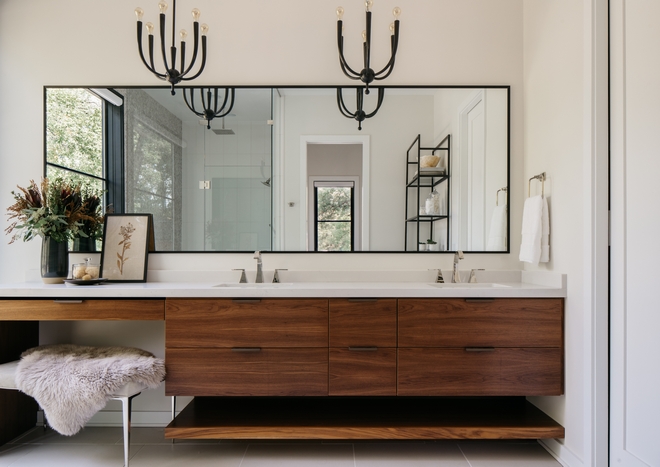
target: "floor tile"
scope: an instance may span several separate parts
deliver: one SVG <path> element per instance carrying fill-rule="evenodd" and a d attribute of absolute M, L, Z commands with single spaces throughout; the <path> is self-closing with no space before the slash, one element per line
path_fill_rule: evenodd
<path fill-rule="evenodd" d="M 145 445 L 131 458 L 130 467 L 137 467 L 240 467 L 248 445 L 180 445 L 175 443 L 174 445 Z"/>
<path fill-rule="evenodd" d="M 472 467 L 561 467 L 561 464 L 554 459 L 541 445 L 534 441 L 528 442 L 477 441 L 461 441 L 459 446 Z"/>
<path fill-rule="evenodd" d="M 33 467 L 38 466 L 59 467 L 117 467 L 123 465 L 123 447 L 115 445 L 101 444 L 78 445 L 74 447 L 68 444 L 44 444 L 40 445 L 32 445 L 33 449 L 14 461 L 10 467 Z"/>
<path fill-rule="evenodd" d="M 35 447 L 31 445 L 14 445 L 6 444 L 0 447 L 0 467 L 6 467 L 10 466 L 26 455 L 34 449 Z"/>
<path fill-rule="evenodd" d="M 355 463 L 356 467 L 460 467 L 470 467 L 455 441 L 432 443 L 385 443 L 355 444 Z"/>
<path fill-rule="evenodd" d="M 94 427 L 84 428 L 72 436 L 64 436 L 49 428 L 35 427 L 24 435 L 12 441 L 15 444 L 23 444 L 27 443 L 48 444 L 54 443 L 63 444 L 114 444 L 122 440 L 122 429 L 119 427 Z"/>
<path fill-rule="evenodd" d="M 317 443 L 313 444 L 283 444 L 250 444 L 247 451 L 241 467 L 355 467 L 353 455 L 353 446 L 349 444 L 338 444 L 334 445 Z"/>

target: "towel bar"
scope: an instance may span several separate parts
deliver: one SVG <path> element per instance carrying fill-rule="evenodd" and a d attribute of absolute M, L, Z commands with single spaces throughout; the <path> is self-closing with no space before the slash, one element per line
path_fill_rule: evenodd
<path fill-rule="evenodd" d="M 544 197 L 544 183 L 546 179 L 546 172 L 543 172 L 530 178 L 528 182 L 528 197 L 532 196 L 531 195 L 531 181 L 537 179 L 541 181 L 542 185 L 542 197 Z"/>

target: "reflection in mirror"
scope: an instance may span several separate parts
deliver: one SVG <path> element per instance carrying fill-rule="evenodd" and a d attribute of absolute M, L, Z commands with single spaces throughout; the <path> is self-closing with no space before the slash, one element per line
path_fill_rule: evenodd
<path fill-rule="evenodd" d="M 123 98 L 125 212 L 147 212 L 154 213 L 157 251 L 418 251 L 417 243 L 431 239 L 438 250 L 508 251 L 508 215 L 504 188 L 508 188 L 509 136 L 509 87 L 387 87 L 384 102 L 377 115 L 360 131 L 336 110 L 336 87 L 236 88 L 234 109 L 225 117 L 209 123 L 193 114 L 179 96 L 171 96 L 167 88 L 115 88 Z M 443 216 L 426 216 L 426 200 L 434 189 L 444 204 Z M 431 183 L 407 186 L 416 172 Z M 444 140 L 452 142 L 446 151 L 431 151 Z M 419 135 L 419 147 L 428 149 L 406 153 Z M 433 218 L 433 222 L 420 222 L 417 231 L 417 220 Z M 422 167 L 430 159 L 436 167 Z M 353 91 L 344 89 L 345 96 L 350 99 Z M 367 106 L 376 96 L 365 96 Z M 438 160 L 424 156 L 437 154 Z"/>

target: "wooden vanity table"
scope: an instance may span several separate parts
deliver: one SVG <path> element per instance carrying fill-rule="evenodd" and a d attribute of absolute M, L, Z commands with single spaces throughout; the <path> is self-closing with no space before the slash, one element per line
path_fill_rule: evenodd
<path fill-rule="evenodd" d="M 165 429 L 166 438 L 379 439 L 507 438 L 512 439 L 563 438 L 565 429 L 526 400 L 526 396 L 558 396 L 563 394 L 564 355 L 563 332 L 563 292 L 546 291 L 538 298 L 529 288 L 494 292 L 495 297 L 422 289 L 410 291 L 395 288 L 270 290 L 214 290 L 210 286 L 153 284 L 130 288 L 115 284 L 89 288 L 40 289 L 36 297 L 28 300 L 16 290 L 0 297 L 0 326 L 3 362 L 16 359 L 22 350 L 38 344 L 38 320 L 166 320 L 166 395 L 196 397 Z M 3 443 L 34 425 L 34 404 L 16 415 L 17 423 L 3 422 Z M 19 406 L 2 390 L 1 416 Z M 9 425 L 15 426 L 13 434 L 6 431 Z"/>

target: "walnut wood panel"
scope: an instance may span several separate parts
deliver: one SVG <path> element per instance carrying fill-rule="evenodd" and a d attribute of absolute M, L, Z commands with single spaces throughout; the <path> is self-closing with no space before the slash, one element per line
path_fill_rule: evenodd
<path fill-rule="evenodd" d="M 166 304 L 166 347 L 271 347 L 328 347 L 328 299 L 263 299 L 258 302 L 227 299 L 167 299 Z"/>
<path fill-rule="evenodd" d="M 563 340 L 563 299 L 541 298 L 494 299 L 489 301 L 475 301 L 468 299 L 449 298 L 445 299 L 398 299 L 398 347 L 459 347 L 482 346 L 505 347 L 561 347 Z"/>
<path fill-rule="evenodd" d="M 564 437 L 564 428 L 523 398 L 488 398 L 484 399 L 462 398 L 458 399 L 448 398 L 340 398 L 195 398 L 165 429 L 165 438 L 214 439 L 465 439 L 539 439 Z"/>
<path fill-rule="evenodd" d="M 346 299 L 329 299 L 329 347 L 367 346 L 390 347 L 396 347 L 396 328 L 397 316 L 396 299 L 379 299 L 375 301 L 353 301 Z"/>
<path fill-rule="evenodd" d="M 229 349 L 175 349 L 167 348 L 166 353 L 166 366 L 167 370 L 166 395 L 213 396 L 292 396 L 299 395 L 328 396 L 328 349 L 313 348 L 277 349 L 262 349 L 256 352 L 233 351 Z"/>
<path fill-rule="evenodd" d="M 398 357 L 397 394 L 403 396 L 511 396 L 563 395 L 562 362 L 562 351 L 558 348 L 496 348 L 489 351 L 468 351 L 460 349 L 398 348 Z"/>
<path fill-rule="evenodd" d="M 57 320 L 165 320 L 165 301 L 161 299 L 83 299 L 37 299 L 33 300 L 17 299 L 2 299 L 0 303 L 0 320 L 46 320 L 50 321 Z"/>
<path fill-rule="evenodd" d="M 383 396 L 396 395 L 396 348 L 379 348 L 375 351 L 351 350 L 344 348 L 330 348 L 329 353 L 329 395 L 346 396 L 365 396 L 369 395 L 376 396 Z"/>

